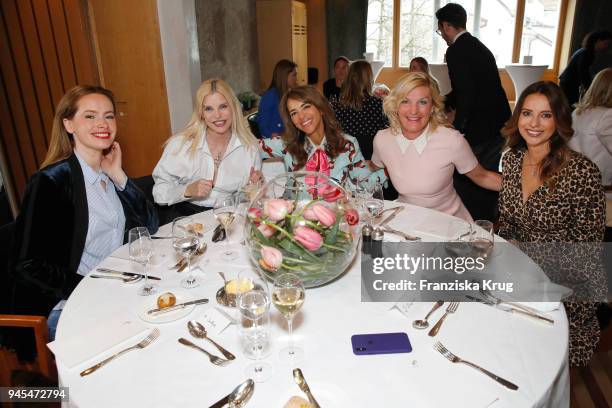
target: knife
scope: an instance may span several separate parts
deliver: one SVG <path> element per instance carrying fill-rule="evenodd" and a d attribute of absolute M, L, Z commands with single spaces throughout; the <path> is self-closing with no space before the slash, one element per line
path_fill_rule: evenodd
<path fill-rule="evenodd" d="M 503 311 L 513 313 L 518 313 L 539 321 L 547 323 L 554 326 L 554 320 L 548 317 L 542 315 L 538 313 L 534 313 L 519 309 L 510 306 L 507 308 L 500 308 L 496 303 L 472 296 L 466 294 L 465 297 L 471 300 L 476 301 Z"/>
<path fill-rule="evenodd" d="M 395 208 L 392 213 L 380 222 L 377 224 L 382 225 L 386 224 L 389 222 L 394 219 L 397 214 L 402 211 L 405 207 L 401 206 Z"/>
<path fill-rule="evenodd" d="M 208 303 L 209 300 L 206 298 L 202 298 L 204 299 L 199 299 L 192 301 L 176 304 L 172 306 L 164 308 L 158 308 L 147 311 L 147 314 L 155 315 L 184 308 L 187 306 L 191 305 L 195 305 Z"/>
<path fill-rule="evenodd" d="M 145 278 L 143 274 L 128 272 L 120 271 L 104 268 L 97 268 L 96 270 L 99 272 L 114 274 L 117 274 L 130 277 L 137 276 L 139 276 Z M 157 280 L 161 280 L 161 278 L 159 277 L 148 275 L 148 279 Z"/>

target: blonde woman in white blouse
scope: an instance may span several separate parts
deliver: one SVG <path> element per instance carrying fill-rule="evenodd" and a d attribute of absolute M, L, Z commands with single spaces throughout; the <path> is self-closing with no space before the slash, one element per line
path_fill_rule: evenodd
<path fill-rule="evenodd" d="M 190 215 L 211 208 L 219 196 L 235 192 L 251 180 L 261 178 L 261 160 L 256 139 L 249 130 L 242 114 L 241 106 L 230 86 L 222 79 L 210 79 L 202 83 L 197 92 L 193 115 L 185 129 L 168 140 L 161 158 L 152 174 L 154 179 L 153 196 L 157 204 L 175 207 L 175 215 Z"/>

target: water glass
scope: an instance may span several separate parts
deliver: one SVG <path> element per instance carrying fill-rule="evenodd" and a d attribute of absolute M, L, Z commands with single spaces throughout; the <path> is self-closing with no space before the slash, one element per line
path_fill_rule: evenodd
<path fill-rule="evenodd" d="M 240 341 L 241 347 L 246 357 L 256 361 L 245 368 L 245 374 L 256 382 L 264 382 L 271 376 L 272 370 L 271 365 L 260 360 L 268 355 L 271 351 L 270 342 L 270 324 L 269 313 L 270 301 L 267 293 L 261 290 L 252 290 L 240 294 L 238 298 L 238 308 L 240 312 Z"/>
<path fill-rule="evenodd" d="M 175 218 L 173 222 L 172 227 L 173 247 L 178 254 L 187 260 L 187 264 L 188 276 L 181 281 L 181 285 L 185 288 L 190 289 L 199 286 L 200 280 L 195 277 L 191 266 L 191 259 L 193 255 L 199 247 L 200 243 L 200 238 L 199 234 L 194 227 L 195 224 L 193 218 L 189 216 Z"/>
<path fill-rule="evenodd" d="M 148 230 L 146 227 L 135 227 L 130 230 L 128 234 L 129 244 L 129 255 L 132 260 L 143 265 L 143 274 L 145 277 L 144 282 L 138 293 L 143 296 L 152 295 L 157 291 L 158 285 L 153 283 L 148 279 L 147 268 L 149 261 L 153 254 L 153 243 Z"/>
<path fill-rule="evenodd" d="M 487 220 L 476 220 L 473 225 L 473 228 L 471 244 L 475 256 L 487 259 L 491 254 L 494 244 L 494 226 L 492 222 Z"/>

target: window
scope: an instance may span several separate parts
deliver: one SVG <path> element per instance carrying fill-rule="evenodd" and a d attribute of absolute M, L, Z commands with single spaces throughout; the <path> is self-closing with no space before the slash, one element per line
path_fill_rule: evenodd
<path fill-rule="evenodd" d="M 534 64 L 548 64 L 551 69 L 554 65 L 560 12 L 563 0 L 453 0 L 465 8 L 468 16 L 466 28 L 471 34 L 477 37 L 491 50 L 499 67 L 515 62 L 523 61 L 523 56 L 532 56 Z M 385 61 L 386 67 L 408 67 L 411 59 L 421 55 L 431 63 L 442 63 L 447 46 L 443 39 L 435 33 L 437 26 L 435 11 L 449 2 L 448 0 L 368 0 L 368 13 L 366 51 L 374 53 L 374 59 Z M 517 14 L 522 16 L 522 25 L 516 25 Z M 398 43 L 397 50 L 394 49 L 394 41 Z"/>

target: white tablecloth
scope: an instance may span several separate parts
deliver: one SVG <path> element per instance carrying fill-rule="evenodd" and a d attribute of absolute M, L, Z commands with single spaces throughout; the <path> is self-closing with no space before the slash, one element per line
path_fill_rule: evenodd
<path fill-rule="evenodd" d="M 423 317 L 431 307 L 431 303 L 414 303 L 408 310 L 409 317 L 382 304 L 360 302 L 360 264 L 356 261 L 348 272 L 338 280 L 323 287 L 307 290 L 305 303 L 294 323 L 294 340 L 305 352 L 305 359 L 298 364 L 322 407 L 527 407 L 535 406 L 569 407 L 569 381 L 567 357 L 568 326 L 564 308 L 550 313 L 556 322 L 552 327 L 477 303 L 462 303 L 456 313 L 448 318 L 439 334 L 434 338 L 411 327 L 412 320 Z M 126 354 L 87 377 L 79 377 L 80 371 L 121 349 L 139 341 L 144 335 L 127 340 L 105 352 L 72 368 L 67 368 L 59 358 L 57 364 L 61 385 L 70 387 L 71 405 L 83 407 L 207 407 L 225 395 L 246 378 L 244 370 L 251 361 L 240 350 L 236 325 L 213 337 L 239 357 L 227 367 L 213 366 L 203 354 L 177 343 L 179 337 L 190 338 L 211 351 L 216 351 L 205 341 L 191 338 L 186 327 L 187 320 L 200 318 L 206 309 L 216 305 L 214 294 L 223 284 L 216 271 L 223 271 L 231 277 L 249 265 L 244 247 L 238 244 L 242 232 L 234 232 L 232 245 L 244 254 L 230 266 L 218 261 L 225 243 L 212 244 L 200 263 L 202 286 L 191 290 L 196 297 L 209 297 L 210 305 L 199 306 L 188 316 L 174 322 L 155 326 L 161 330 L 161 337 L 147 348 Z M 84 343 L 89 339 L 82 334 L 111 321 L 139 321 L 135 311 L 144 299 L 136 294 L 139 284 L 129 285 L 116 281 L 84 278 L 68 300 L 58 326 L 57 341 L 81 335 Z M 277 351 L 288 344 L 286 326 L 279 313 L 272 309 L 273 352 L 265 360 L 273 365 L 274 375 L 267 382 L 257 383 L 249 407 L 281 407 L 293 395 L 303 395 L 292 380 L 292 366 L 279 362 Z M 450 215 L 408 205 L 391 224 L 429 240 L 439 240 L 445 236 Z M 355 356 L 351 348 L 351 334 L 407 332 L 414 352 L 406 354 Z M 440 341 L 455 354 L 472 361 L 519 385 L 519 391 L 510 391 L 469 366 L 450 363 L 431 347 L 435 341 Z M 161 288 L 178 287 L 183 274 L 168 270 L 167 263 L 152 267 L 152 273 L 162 277 Z M 121 263 L 134 269 L 127 260 L 109 258 L 106 262 L 116 267 Z M 159 240 L 156 244 L 170 246 L 170 241 Z M 430 320 L 434 322 L 442 315 L 438 311 Z"/>

